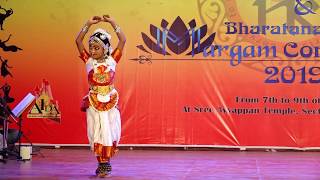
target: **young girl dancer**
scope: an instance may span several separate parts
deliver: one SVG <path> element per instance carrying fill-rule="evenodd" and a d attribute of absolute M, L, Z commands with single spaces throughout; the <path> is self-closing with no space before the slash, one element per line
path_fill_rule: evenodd
<path fill-rule="evenodd" d="M 76 39 L 76 43 L 80 54 L 80 58 L 86 63 L 86 69 L 88 77 L 89 89 L 88 95 L 84 97 L 82 110 L 86 112 L 87 122 L 87 131 L 89 142 L 93 151 L 94 151 L 98 161 L 98 167 L 95 172 L 97 176 L 103 177 L 111 173 L 111 169 L 110 158 L 115 154 L 120 139 L 121 129 L 121 124 L 120 113 L 116 106 L 118 101 L 118 94 L 114 86 L 115 68 L 121 57 L 126 40 L 125 35 L 113 19 L 108 14 L 103 16 L 95 16 L 89 19 L 81 30 Z M 113 50 L 110 43 L 111 41 L 111 35 L 103 29 L 96 29 L 89 39 L 89 53 L 84 47 L 83 40 L 89 29 L 93 25 L 102 22 L 108 22 L 113 28 L 118 37 L 119 41 L 115 49 Z"/>

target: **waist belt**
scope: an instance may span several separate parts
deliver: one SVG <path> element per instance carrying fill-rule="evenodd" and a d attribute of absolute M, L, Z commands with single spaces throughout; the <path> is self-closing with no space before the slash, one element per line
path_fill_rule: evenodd
<path fill-rule="evenodd" d="M 90 92 L 102 95 L 106 95 L 110 93 L 114 88 L 114 85 L 109 85 L 105 86 L 90 86 Z"/>

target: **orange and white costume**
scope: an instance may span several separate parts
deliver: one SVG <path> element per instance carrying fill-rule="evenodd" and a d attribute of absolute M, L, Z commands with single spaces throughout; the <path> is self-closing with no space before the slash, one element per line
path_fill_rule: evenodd
<path fill-rule="evenodd" d="M 114 81 L 116 66 L 121 57 L 122 53 L 119 49 L 115 49 L 111 55 L 105 57 L 104 61 L 100 63 L 96 60 L 90 57 L 86 51 L 82 52 L 80 57 L 86 64 L 86 70 L 88 77 L 89 88 L 90 88 L 88 95 L 84 99 L 88 105 L 86 109 L 87 123 L 87 134 L 91 148 L 95 153 L 99 161 L 103 162 L 108 161 L 113 156 L 117 149 L 117 146 L 119 142 L 121 133 L 121 122 L 120 113 L 116 106 L 117 106 L 119 96 L 118 93 L 114 87 Z"/>

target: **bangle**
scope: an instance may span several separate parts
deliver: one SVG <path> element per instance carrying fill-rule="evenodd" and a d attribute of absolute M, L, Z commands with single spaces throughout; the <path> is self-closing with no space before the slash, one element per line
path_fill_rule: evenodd
<path fill-rule="evenodd" d="M 121 31 L 120 27 L 117 25 L 116 26 L 114 31 L 117 33 L 120 33 Z"/>
<path fill-rule="evenodd" d="M 87 32 L 89 27 L 88 27 L 87 23 L 82 29 L 81 31 L 83 32 Z"/>

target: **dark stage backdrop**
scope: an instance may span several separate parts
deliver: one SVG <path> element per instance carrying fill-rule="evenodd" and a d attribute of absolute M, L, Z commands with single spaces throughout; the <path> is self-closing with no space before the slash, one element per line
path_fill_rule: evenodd
<path fill-rule="evenodd" d="M 127 38 L 127 43 L 121 60 L 117 65 L 115 85 L 120 95 L 119 105 L 122 119 L 122 133 L 121 144 L 150 145 L 182 145 L 225 146 L 271 146 L 301 148 L 320 147 L 320 105 L 320 95 L 319 34 L 313 34 L 315 26 L 319 26 L 319 9 L 315 1 L 311 6 L 301 6 L 300 1 L 210 0 L 140 0 L 136 1 L 126 0 L 113 1 L 109 0 L 80 0 L 71 1 L 59 0 L 0 0 L 1 8 L 0 13 L 4 14 L 12 8 L 12 14 L 3 20 L 3 28 L 0 32 L 2 42 L 10 38 L 0 50 L 1 57 L 7 60 L 8 69 L 13 76 L 1 77 L 1 86 L 6 82 L 11 86 L 10 95 L 16 99 L 10 106 L 14 107 L 28 92 L 32 92 L 45 78 L 50 83 L 53 97 L 58 102 L 61 119 L 60 123 L 47 119 L 36 119 L 24 118 L 23 130 L 33 143 L 54 144 L 87 144 L 85 114 L 80 111 L 80 102 L 88 90 L 84 63 L 79 59 L 75 43 L 76 36 L 90 16 L 108 14 L 115 18 Z M 112 43 L 114 47 L 117 42 L 116 34 L 109 24 L 99 24 L 90 29 L 90 34 L 97 27 L 105 28 L 112 34 Z M 306 29 L 302 35 L 302 26 L 311 26 L 311 32 Z M 16 52 L 7 46 L 19 47 Z"/>

